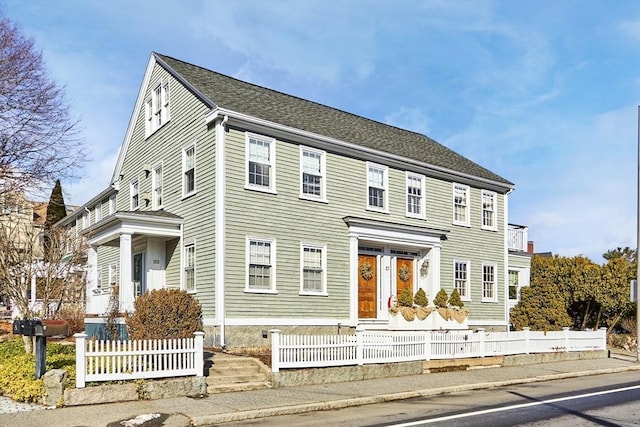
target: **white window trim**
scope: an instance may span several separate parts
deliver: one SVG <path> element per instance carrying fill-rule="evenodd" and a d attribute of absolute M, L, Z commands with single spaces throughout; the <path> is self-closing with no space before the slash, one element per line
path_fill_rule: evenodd
<path fill-rule="evenodd" d="M 274 239 L 251 237 L 246 237 L 245 252 L 245 287 L 244 292 L 248 293 L 267 294 L 277 294 L 276 283 L 276 240 Z M 271 266 L 271 289 L 253 289 L 249 287 L 250 254 L 250 242 L 262 242 L 270 244 Z"/>
<path fill-rule="evenodd" d="M 301 243 L 300 250 L 300 288 L 299 295 L 316 296 L 328 296 L 327 287 L 327 245 L 322 245 L 305 243 Z M 321 291 L 310 291 L 304 289 L 304 251 L 306 248 L 313 249 L 319 249 L 321 252 L 322 278 Z"/>
<path fill-rule="evenodd" d="M 98 203 L 95 205 L 94 212 L 94 221 L 95 223 L 99 222 L 102 218 L 102 203 Z"/>
<path fill-rule="evenodd" d="M 300 194 L 299 198 L 301 199 L 314 201 L 327 202 L 326 191 L 326 152 L 324 151 L 300 145 L 300 162 L 299 167 L 300 173 L 299 177 L 300 183 Z M 303 181 L 304 174 L 303 165 L 303 153 L 306 152 L 312 153 L 320 156 L 320 169 L 321 183 L 320 196 L 303 193 L 304 182 Z"/>
<path fill-rule="evenodd" d="M 129 192 L 130 210 L 138 210 L 140 206 L 141 195 L 140 186 L 140 180 L 137 178 L 130 182 L 129 188 Z M 134 185 L 138 186 L 137 187 L 137 205 L 134 206 Z"/>
<path fill-rule="evenodd" d="M 466 295 L 460 295 L 462 301 L 471 301 L 471 264 L 469 260 L 461 259 L 453 259 L 453 283 L 452 290 L 456 288 L 455 284 L 456 280 L 455 272 L 456 270 L 456 263 L 466 263 L 466 282 L 465 291 Z"/>
<path fill-rule="evenodd" d="M 159 162 L 153 166 L 152 171 L 152 210 L 158 210 L 163 208 L 164 198 L 164 170 L 163 163 Z M 156 189 L 157 191 L 156 182 L 156 177 L 158 168 L 161 172 L 161 180 L 160 184 L 161 192 L 161 196 L 163 203 L 157 204 L 157 196 Z"/>
<path fill-rule="evenodd" d="M 119 280 L 118 273 L 117 264 L 109 264 L 108 269 L 108 277 L 109 287 L 111 287 L 117 285 Z"/>
<path fill-rule="evenodd" d="M 389 169 L 387 166 L 374 163 L 370 162 L 366 162 L 366 173 L 365 177 L 366 181 L 366 210 L 384 213 L 389 213 L 389 206 L 388 202 L 389 194 Z M 383 188 L 384 192 L 383 203 L 383 208 L 369 205 L 369 168 L 373 168 L 382 170 L 384 174 L 383 177 Z"/>
<path fill-rule="evenodd" d="M 183 244 L 182 257 L 183 255 L 182 270 L 182 289 L 188 293 L 193 294 L 197 293 L 196 267 L 197 263 L 197 254 L 196 243 L 194 239 Z M 193 289 L 187 289 L 186 277 L 187 263 L 187 248 L 192 246 L 194 250 L 193 271 Z"/>
<path fill-rule="evenodd" d="M 181 187 L 182 199 L 190 197 L 197 193 L 197 147 L 195 141 L 187 144 L 182 147 L 182 166 L 181 183 Z M 187 173 L 186 164 L 186 152 L 193 148 L 194 165 L 193 166 L 193 177 L 194 187 L 192 191 L 186 193 L 186 171 Z"/>
<path fill-rule="evenodd" d="M 497 219 L 497 204 L 498 202 L 497 193 L 492 191 L 486 190 L 482 190 L 481 195 L 481 213 L 482 211 L 481 220 L 481 228 L 485 230 L 496 231 L 498 230 Z M 484 211 L 485 213 L 484 204 L 484 196 L 489 194 L 493 199 L 493 203 L 492 220 L 493 226 L 488 226 L 484 224 Z"/>
<path fill-rule="evenodd" d="M 116 197 L 115 195 L 111 195 L 109 199 L 109 215 L 114 214 L 116 211 Z"/>
<path fill-rule="evenodd" d="M 276 142 L 275 138 L 269 137 L 263 135 L 247 132 L 245 134 L 245 184 L 244 189 L 274 194 L 277 194 L 276 183 Z M 269 164 L 270 168 L 269 183 L 269 187 L 249 183 L 249 164 L 250 160 L 249 155 L 250 140 L 253 139 L 260 140 L 269 143 Z"/>
<path fill-rule="evenodd" d="M 95 289 L 102 289 L 102 269 L 101 267 L 97 267 L 96 270 L 96 280 Z"/>
<path fill-rule="evenodd" d="M 150 85 L 151 89 L 150 94 L 145 100 L 144 104 L 145 118 L 145 137 L 149 137 L 168 123 L 170 119 L 170 89 L 169 82 L 165 80 L 160 80 L 154 85 Z M 159 126 L 156 121 L 156 107 L 159 103 L 160 107 L 161 124 Z M 158 100 L 157 91 L 160 87 L 160 96 Z"/>
<path fill-rule="evenodd" d="M 405 213 L 407 217 L 422 219 L 426 219 L 426 178 L 424 175 L 408 172 L 406 172 L 405 183 Z M 408 197 L 409 195 L 408 193 L 409 181 L 411 178 L 420 180 L 420 185 L 421 197 L 419 206 L 420 212 L 418 215 L 409 211 Z"/>
<path fill-rule="evenodd" d="M 497 286 L 498 278 L 498 268 L 496 263 L 488 262 L 483 262 L 482 265 L 481 288 L 482 295 L 481 302 L 498 302 L 498 296 L 497 292 L 498 288 Z M 484 270 L 486 266 L 493 267 L 493 280 L 492 291 L 493 297 L 489 298 L 485 297 L 484 288 Z"/>
<path fill-rule="evenodd" d="M 471 203 L 470 198 L 470 187 L 467 185 L 453 183 L 452 190 L 452 217 L 454 225 L 459 225 L 463 226 L 470 227 L 470 207 Z M 456 204 L 455 202 L 456 188 L 464 189 L 465 193 L 465 199 L 466 203 L 465 208 L 465 215 L 466 221 L 462 221 L 456 220 Z"/>
<path fill-rule="evenodd" d="M 82 220 L 82 228 L 85 229 L 89 227 L 90 225 L 90 211 L 86 211 L 83 213 Z"/>

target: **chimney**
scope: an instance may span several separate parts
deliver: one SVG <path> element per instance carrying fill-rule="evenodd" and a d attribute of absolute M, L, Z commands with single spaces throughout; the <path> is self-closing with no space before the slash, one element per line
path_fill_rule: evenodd
<path fill-rule="evenodd" d="M 534 241 L 528 241 L 527 244 L 527 253 L 529 254 L 533 254 L 534 252 Z"/>

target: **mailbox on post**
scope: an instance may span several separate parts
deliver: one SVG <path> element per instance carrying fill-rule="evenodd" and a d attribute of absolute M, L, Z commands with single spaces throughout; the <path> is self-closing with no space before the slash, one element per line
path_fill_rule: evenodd
<path fill-rule="evenodd" d="M 63 320 L 39 320 L 31 319 L 29 320 L 14 320 L 13 325 L 13 333 L 17 335 L 32 336 L 36 336 L 35 354 L 36 362 L 35 371 L 35 375 L 38 380 L 45 373 L 46 361 L 46 337 L 55 336 L 67 336 L 69 333 L 68 323 Z"/>

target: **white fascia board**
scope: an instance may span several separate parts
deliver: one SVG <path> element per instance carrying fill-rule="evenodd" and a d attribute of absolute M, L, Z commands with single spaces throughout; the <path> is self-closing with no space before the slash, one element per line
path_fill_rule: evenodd
<path fill-rule="evenodd" d="M 123 163 L 127 153 L 129 144 L 131 140 L 136 124 L 136 118 L 139 111 L 144 102 L 144 98 L 145 90 L 149 83 L 156 61 L 155 55 L 152 53 L 148 62 L 144 77 L 140 87 L 135 105 L 131 115 L 123 143 L 120 148 L 117 161 L 111 181 L 112 186 L 119 180 L 119 176 L 122 169 Z"/>
<path fill-rule="evenodd" d="M 205 123 L 209 125 L 222 116 L 228 116 L 230 125 L 236 122 L 244 125 L 251 130 L 278 138 L 290 139 L 295 136 L 296 140 L 308 145 L 331 151 L 381 163 L 401 169 L 407 170 L 413 165 L 412 171 L 447 180 L 470 184 L 503 193 L 515 189 L 515 185 L 509 185 L 492 180 L 460 172 L 408 158 L 377 150 L 295 128 L 245 114 L 222 108 L 215 108 L 210 114 L 205 117 Z"/>

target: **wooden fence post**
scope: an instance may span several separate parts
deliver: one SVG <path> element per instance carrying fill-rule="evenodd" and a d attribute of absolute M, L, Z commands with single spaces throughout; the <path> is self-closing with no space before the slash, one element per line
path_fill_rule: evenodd
<path fill-rule="evenodd" d="M 358 325 L 355 330 L 356 340 L 356 361 L 357 365 L 362 366 L 364 363 L 364 349 L 363 338 L 364 328 L 362 325 Z"/>
<path fill-rule="evenodd" d="M 479 357 L 485 357 L 486 353 L 486 347 L 485 349 L 486 343 L 486 338 L 485 329 L 483 328 L 478 328 L 477 331 L 479 338 L 479 342 L 480 352 Z"/>
<path fill-rule="evenodd" d="M 426 330 L 424 333 L 425 338 L 424 339 L 425 342 L 424 347 L 424 356 L 426 361 L 432 360 L 431 359 L 432 352 L 431 349 L 431 338 L 432 334 L 431 331 Z"/>
<path fill-rule="evenodd" d="M 279 372 L 280 358 L 280 330 L 274 329 L 275 330 L 270 330 L 271 334 L 271 352 L 272 372 Z"/>
<path fill-rule="evenodd" d="M 87 335 L 83 333 L 77 333 L 73 335 L 75 339 L 76 361 L 76 388 L 85 388 L 86 364 L 86 359 L 85 355 L 86 349 L 86 341 Z"/>
<path fill-rule="evenodd" d="M 607 329 L 606 327 L 602 327 L 598 329 L 602 335 L 601 347 L 599 348 L 602 350 L 607 350 Z"/>
<path fill-rule="evenodd" d="M 196 372 L 196 377 L 203 377 L 204 371 L 204 347 L 203 343 L 204 337 L 204 332 L 198 331 L 194 333 L 194 340 L 195 358 L 194 360 Z"/>

